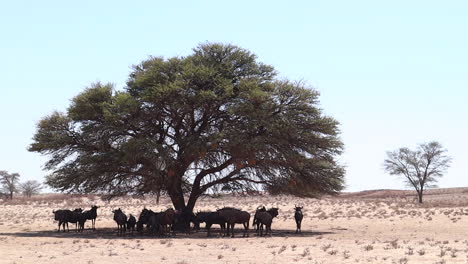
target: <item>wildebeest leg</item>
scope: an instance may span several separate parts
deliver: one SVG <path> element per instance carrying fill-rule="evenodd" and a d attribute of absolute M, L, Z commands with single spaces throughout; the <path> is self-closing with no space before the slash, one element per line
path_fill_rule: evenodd
<path fill-rule="evenodd" d="M 232 223 L 231 226 L 231 238 L 234 238 L 234 231 L 235 223 Z"/>
<path fill-rule="evenodd" d="M 230 223 L 228 223 L 227 226 L 227 237 L 231 236 L 230 234 L 234 235 L 233 234 L 233 225 Z"/>
<path fill-rule="evenodd" d="M 219 224 L 220 226 L 220 235 L 223 236 L 224 236 L 224 234 L 226 230 L 226 228 L 225 223 L 221 223 Z"/>
<path fill-rule="evenodd" d="M 226 225 L 225 236 L 228 237 L 229 235 L 229 233 L 230 223 L 226 223 Z"/>
<path fill-rule="evenodd" d="M 158 234 L 159 236 L 163 236 L 165 231 L 165 225 L 160 224 L 158 228 L 158 232 L 159 230 Z"/>
<path fill-rule="evenodd" d="M 210 235 L 210 231 L 211 227 L 212 224 L 210 223 L 206 223 L 205 227 L 207 230 L 207 237 L 211 236 Z"/>

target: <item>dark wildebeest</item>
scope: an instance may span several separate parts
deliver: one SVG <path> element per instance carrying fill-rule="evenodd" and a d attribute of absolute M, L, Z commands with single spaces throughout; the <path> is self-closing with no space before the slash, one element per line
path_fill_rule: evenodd
<path fill-rule="evenodd" d="M 114 217 L 113 218 L 116 223 L 117 223 L 118 229 L 118 235 L 123 235 L 126 231 L 127 216 L 123 213 L 121 209 L 120 208 L 116 210 L 113 210 L 112 213 L 114 213 Z"/>
<path fill-rule="evenodd" d="M 137 222 L 137 231 L 139 232 L 143 232 L 144 225 L 146 225 L 147 229 L 151 232 L 150 233 L 154 235 L 155 233 L 159 231 L 159 219 L 158 214 L 160 213 L 156 213 L 151 210 L 144 208 L 140 214 L 140 215 Z"/>
<path fill-rule="evenodd" d="M 220 216 L 226 219 L 227 226 L 226 231 L 226 235 L 229 236 L 229 230 L 231 230 L 231 237 L 234 237 L 234 227 L 236 223 L 238 223 L 243 224 L 244 228 L 244 232 L 243 236 L 249 236 L 248 233 L 250 217 L 250 215 L 248 212 L 233 208 L 226 207 L 221 209 L 217 210 Z"/>
<path fill-rule="evenodd" d="M 220 216 L 219 212 L 199 212 L 196 215 L 195 229 L 200 229 L 199 225 L 203 222 L 205 223 L 205 227 L 207 230 L 207 236 L 210 236 L 210 230 L 212 225 L 215 224 L 219 224 L 220 226 L 220 231 L 222 234 L 225 230 L 226 226 L 226 220 L 224 217 Z"/>
<path fill-rule="evenodd" d="M 147 225 L 148 227 L 149 222 L 150 212 L 153 213 L 155 213 L 154 212 L 145 208 L 144 208 L 140 214 L 137 223 L 137 230 L 138 232 L 142 232 L 144 227 L 144 225 Z"/>
<path fill-rule="evenodd" d="M 90 208 L 92 209 L 83 212 L 84 216 L 85 216 L 86 220 L 91 220 L 92 228 L 94 231 L 95 229 L 95 223 L 97 216 L 97 210 L 99 207 L 95 205 Z"/>
<path fill-rule="evenodd" d="M 65 225 L 67 225 L 67 228 L 69 232 L 68 223 L 66 220 L 69 211 L 71 214 L 71 211 L 69 210 L 59 210 L 55 211 L 55 210 L 53 211 L 54 215 L 54 220 L 57 221 L 58 221 L 58 232 L 60 232 L 60 228 L 63 224 L 63 228 L 62 229 L 64 233 L 65 231 Z"/>
<path fill-rule="evenodd" d="M 301 232 L 301 223 L 303 218 L 303 214 L 302 211 L 303 207 L 301 207 L 295 206 L 295 212 L 294 217 L 296 222 L 297 230 L 296 228 L 296 233 Z"/>
<path fill-rule="evenodd" d="M 69 228 L 68 223 L 75 223 L 75 227 L 77 232 L 79 231 L 81 232 L 84 228 L 84 223 L 86 220 L 83 215 L 82 212 L 82 208 L 78 208 L 73 211 L 65 209 L 66 210 L 61 210 L 53 211 L 54 215 L 54 219 L 59 222 L 58 225 L 58 233 L 60 230 L 60 226 L 62 225 L 63 232 L 65 232 L 65 224 L 67 227 L 68 232 Z"/>
<path fill-rule="evenodd" d="M 170 208 L 166 210 L 162 212 L 161 212 L 157 215 L 157 219 L 159 224 L 159 231 L 160 235 L 165 235 L 165 233 L 171 230 L 173 225 L 175 221 L 175 210 L 171 208 Z"/>
<path fill-rule="evenodd" d="M 136 218 L 131 214 L 130 213 L 127 223 L 127 229 L 132 231 L 132 235 L 135 229 L 136 222 Z"/>
<path fill-rule="evenodd" d="M 263 212 L 267 211 L 266 210 L 265 206 L 259 206 L 256 211 L 254 217 L 252 226 L 255 227 L 255 231 L 258 235 L 260 228 L 262 228 L 262 226 L 258 221 L 257 219 L 258 213 Z"/>
<path fill-rule="evenodd" d="M 263 226 L 264 224 L 266 230 L 265 234 L 266 236 L 269 232 L 271 236 L 271 226 L 273 218 L 277 216 L 278 214 L 278 208 L 271 208 L 271 209 L 264 211 L 262 211 L 258 212 L 257 217 L 257 224 L 259 224 L 262 226 L 257 231 L 257 235 L 263 236 Z"/>

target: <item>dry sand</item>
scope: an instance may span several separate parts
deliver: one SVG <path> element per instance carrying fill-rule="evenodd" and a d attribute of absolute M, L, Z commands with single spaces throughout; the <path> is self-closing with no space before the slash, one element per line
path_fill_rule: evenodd
<path fill-rule="evenodd" d="M 412 192 L 383 190 L 341 194 L 341 196 L 318 199 L 304 199 L 287 196 L 266 196 L 207 198 L 200 199 L 195 210 L 212 210 L 226 206 L 238 207 L 253 214 L 257 206 L 279 207 L 280 216 L 274 220 L 272 237 L 255 237 L 252 232 L 249 238 L 242 238 L 241 225 L 236 225 L 237 234 L 235 238 L 222 238 L 215 229 L 213 238 L 207 238 L 204 230 L 190 235 L 178 234 L 174 237 L 161 238 L 135 234 L 122 237 L 116 236 L 116 226 L 112 219 L 111 210 L 120 207 L 125 213 L 137 216 L 144 206 L 159 211 L 170 206 L 169 200 L 164 198 L 158 207 L 151 196 L 144 199 L 121 198 L 106 202 L 94 196 L 76 197 L 61 195 L 42 195 L 29 200 L 24 198 L 0 202 L 0 263 L 165 263 L 358 263 L 468 263 L 468 208 L 468 190 L 463 188 L 431 190 L 426 196 L 426 203 L 422 206 L 416 205 Z M 96 231 L 89 230 L 90 222 L 86 222 L 84 233 L 76 233 L 70 223 L 70 232 L 57 232 L 57 223 L 53 221 L 52 209 L 83 207 L 88 210 L 94 204 L 99 205 Z M 295 223 L 293 217 L 295 204 L 304 205 L 303 234 L 295 234 Z"/>

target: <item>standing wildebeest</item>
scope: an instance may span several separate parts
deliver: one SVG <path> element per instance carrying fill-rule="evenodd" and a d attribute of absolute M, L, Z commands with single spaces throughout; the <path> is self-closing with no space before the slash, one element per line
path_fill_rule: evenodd
<path fill-rule="evenodd" d="M 296 228 L 296 233 L 301 232 L 301 223 L 303 218 L 303 214 L 302 211 L 303 207 L 301 207 L 295 206 L 295 212 L 294 217 L 296 222 L 297 230 Z"/>
<path fill-rule="evenodd" d="M 91 220 L 92 228 L 94 231 L 95 229 L 95 223 L 97 216 L 97 210 L 99 207 L 95 205 L 90 208 L 92 209 L 83 212 L 83 213 L 85 216 L 86 220 Z"/>
<path fill-rule="evenodd" d="M 248 233 L 250 217 L 250 215 L 248 212 L 233 208 L 226 207 L 221 209 L 217 210 L 220 216 L 226 219 L 227 226 L 226 230 L 226 235 L 229 236 L 229 229 L 231 229 L 231 237 L 234 237 L 234 227 L 236 223 L 240 223 L 243 224 L 244 228 L 244 232 L 243 236 L 249 236 Z"/>
<path fill-rule="evenodd" d="M 256 211 L 254 217 L 252 226 L 255 227 L 255 231 L 258 235 L 260 228 L 262 228 L 261 224 L 259 223 L 257 218 L 259 213 L 261 212 L 265 212 L 266 210 L 265 206 L 259 206 Z"/>
<path fill-rule="evenodd" d="M 144 208 L 140 214 L 140 215 L 137 222 L 137 231 L 139 232 L 143 232 L 144 225 L 146 225 L 147 229 L 151 231 L 149 232 L 154 235 L 158 230 L 159 232 L 159 216 L 158 218 L 159 213 L 156 213 L 151 210 Z"/>
<path fill-rule="evenodd" d="M 118 235 L 123 235 L 126 231 L 127 216 L 123 213 L 121 209 L 120 208 L 116 210 L 113 210 L 112 213 L 114 213 L 114 217 L 113 218 L 116 223 L 117 223 L 118 227 Z"/>
<path fill-rule="evenodd" d="M 130 213 L 127 223 L 127 229 L 132 231 L 132 236 L 135 229 L 136 222 L 136 218 L 131 214 Z"/>
<path fill-rule="evenodd" d="M 199 224 L 203 222 L 205 223 L 205 227 L 207 230 L 207 236 L 210 236 L 210 230 L 212 225 L 215 224 L 219 224 L 220 226 L 220 231 L 222 234 L 225 230 L 226 226 L 226 220 L 224 217 L 220 216 L 219 212 L 199 212 L 196 215 L 195 229 L 200 229 Z"/>
<path fill-rule="evenodd" d="M 144 226 L 145 225 L 149 226 L 147 225 L 149 224 L 150 212 L 153 213 L 155 213 L 154 212 L 145 208 L 144 208 L 140 214 L 137 223 L 137 231 L 142 233 Z"/>
<path fill-rule="evenodd" d="M 60 226 L 62 225 L 63 232 L 65 232 L 65 225 L 66 225 L 69 232 L 69 228 L 68 223 L 75 223 L 75 227 L 77 232 L 83 230 L 84 226 L 85 219 L 81 208 L 78 208 L 73 211 L 69 210 L 61 210 L 53 211 L 54 215 L 54 219 L 59 222 L 58 225 L 58 232 L 60 232 Z"/>
<path fill-rule="evenodd" d="M 157 219 L 159 224 L 159 231 L 160 235 L 165 235 L 166 232 L 171 230 L 173 225 L 175 221 L 175 213 L 174 209 L 170 208 L 166 210 L 162 212 L 161 212 L 157 215 Z"/>
<path fill-rule="evenodd" d="M 265 234 L 266 236 L 269 232 L 271 236 L 271 226 L 273 218 L 277 216 L 278 214 L 278 208 L 271 208 L 271 209 L 264 211 L 260 211 L 258 212 L 256 220 L 257 220 L 257 225 L 260 224 L 261 226 L 257 231 L 257 235 L 263 236 L 263 225 L 265 225 L 266 230 Z"/>
<path fill-rule="evenodd" d="M 55 210 L 53 211 L 54 215 L 54 220 L 57 221 L 58 221 L 58 232 L 60 232 L 60 228 L 63 224 L 63 228 L 62 229 L 64 233 L 65 231 L 65 225 L 67 225 L 67 229 L 69 230 L 68 225 L 68 221 L 67 223 L 66 218 L 68 214 L 68 212 L 72 212 L 69 210 L 59 210 L 55 211 Z"/>

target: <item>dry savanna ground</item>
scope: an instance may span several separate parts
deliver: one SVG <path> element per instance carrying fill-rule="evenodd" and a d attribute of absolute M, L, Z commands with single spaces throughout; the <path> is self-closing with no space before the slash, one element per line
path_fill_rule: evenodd
<path fill-rule="evenodd" d="M 288 196 L 228 196 L 217 198 L 200 198 L 195 210 L 212 210 L 226 206 L 238 207 L 253 214 L 257 206 L 278 207 L 280 215 L 273 222 L 273 233 L 271 237 L 257 237 L 252 234 L 247 238 L 243 238 L 238 224 L 236 230 L 240 230 L 235 238 L 220 237 L 215 230 L 213 238 L 207 238 L 204 230 L 190 235 L 178 234 L 174 237 L 161 238 L 135 234 L 122 237 L 116 236 L 116 226 L 112 219 L 111 210 L 120 207 L 127 214 L 139 215 L 143 206 L 157 211 L 170 207 L 169 199 L 163 198 L 160 204 L 156 205 L 154 197 L 140 199 L 128 197 L 116 199 L 106 202 L 95 196 L 40 195 L 31 199 L 19 198 L 14 201 L 0 201 L 0 263 L 180 263 L 377 263 L 468 263 L 468 208 L 468 189 L 464 188 L 431 190 L 427 192 L 425 204 L 421 206 L 415 203 L 413 192 L 381 190 L 342 194 L 338 197 L 325 197 L 321 199 L 305 199 Z M 78 207 L 88 209 L 94 204 L 99 205 L 96 231 L 89 230 L 90 223 L 86 222 L 85 230 L 82 234 L 71 230 L 65 233 L 57 233 L 57 223 L 53 221 L 52 210 L 62 208 L 72 209 Z M 304 205 L 303 234 L 295 234 L 295 224 L 293 216 L 295 204 Z"/>

